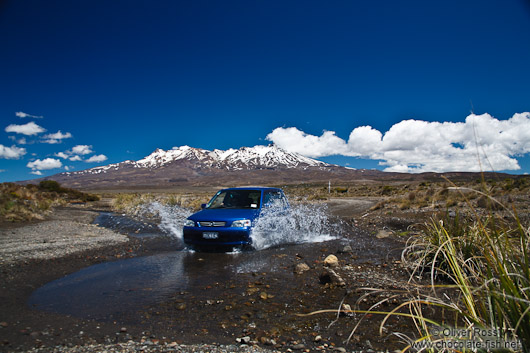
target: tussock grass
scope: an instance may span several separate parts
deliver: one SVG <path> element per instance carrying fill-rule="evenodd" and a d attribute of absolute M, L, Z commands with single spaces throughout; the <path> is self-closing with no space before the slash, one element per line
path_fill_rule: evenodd
<path fill-rule="evenodd" d="M 518 341 L 523 352 L 530 352 L 530 289 L 529 228 L 523 225 L 519 219 L 515 209 L 511 209 L 493 197 L 479 190 L 460 189 L 455 186 L 469 207 L 470 214 L 463 217 L 457 215 L 452 219 L 433 219 L 426 226 L 422 236 L 413 240 L 403 253 L 403 258 L 411 269 L 411 284 L 415 276 L 429 275 L 432 291 L 430 295 L 413 297 L 409 302 L 418 305 L 434 306 L 445 310 L 453 315 L 452 327 L 465 327 L 469 332 L 476 328 L 486 328 L 498 331 L 496 337 L 488 337 L 500 342 L 512 340 Z M 455 338 L 432 335 L 433 331 L 438 332 L 435 325 L 426 325 L 431 320 L 415 309 L 415 321 L 420 323 L 417 327 L 421 336 L 420 341 L 432 341 Z M 488 200 L 485 204 L 490 211 L 484 214 L 478 212 L 467 196 L 469 192 L 477 193 L 480 197 Z M 512 217 L 507 219 L 494 212 L 502 209 Z M 442 296 L 439 290 L 448 290 Z M 443 327 L 441 320 L 436 325 Z M 441 279 L 447 284 L 439 284 Z"/>
<path fill-rule="evenodd" d="M 446 200 L 450 198 L 465 204 L 466 213 L 446 214 L 442 217 L 436 216 L 426 223 L 420 235 L 410 238 L 402 255 L 402 261 L 410 271 L 410 289 L 392 294 L 405 299 L 393 309 L 385 311 L 380 309 L 387 299 L 378 302 L 366 310 L 350 310 L 363 315 L 351 333 L 350 339 L 361 325 L 365 315 L 372 314 L 382 315 L 381 330 L 390 318 L 396 316 L 409 318 L 417 333 L 413 338 L 402 332 L 394 332 L 404 343 L 404 351 L 478 351 L 474 349 L 463 349 L 454 343 L 464 344 L 474 341 L 501 345 L 510 341 L 513 345 L 502 346 L 515 351 L 530 352 L 530 228 L 519 219 L 516 208 L 499 200 L 506 200 L 506 188 L 513 190 L 514 185 L 511 181 L 499 184 L 479 184 L 475 189 L 457 186 L 450 183 L 442 192 L 431 191 L 430 185 L 419 185 L 427 191 L 422 195 Z M 487 335 L 444 335 L 439 333 L 448 328 L 460 330 L 465 333 L 489 331 Z M 379 289 L 365 288 L 366 293 L 363 297 L 377 293 Z M 405 199 L 412 204 L 419 196 L 411 197 L 409 193 Z M 445 343 L 434 348 L 428 348 L 428 344 Z M 333 311 L 323 310 L 311 314 Z M 526 188 L 526 184 L 519 184 L 520 187 Z M 431 284 L 425 287 L 425 280 Z M 386 207 L 385 203 L 377 207 Z"/>
<path fill-rule="evenodd" d="M 60 187 L 60 184 L 54 181 L 42 181 L 38 186 L 30 184 L 26 185 L 20 185 L 12 183 L 4 183 L 0 184 L 0 219 L 8 221 L 25 221 L 37 219 L 44 219 L 45 215 L 55 206 L 63 205 L 68 202 L 75 201 L 85 202 L 99 200 L 98 196 L 85 193 L 72 189 Z"/>

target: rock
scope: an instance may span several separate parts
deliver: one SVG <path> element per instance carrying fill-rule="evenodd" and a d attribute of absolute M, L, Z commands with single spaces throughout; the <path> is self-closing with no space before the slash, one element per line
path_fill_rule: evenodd
<path fill-rule="evenodd" d="M 376 238 L 381 239 L 388 238 L 392 233 L 389 231 L 384 229 L 382 230 L 378 230 L 380 231 L 376 234 Z"/>
<path fill-rule="evenodd" d="M 297 344 L 293 346 L 292 347 L 293 350 L 301 350 L 305 349 L 305 345 L 300 343 L 301 344 Z"/>
<path fill-rule="evenodd" d="M 267 337 L 263 337 L 265 336 L 261 337 L 260 338 L 259 340 L 261 344 L 268 345 L 276 345 L 276 341 Z"/>
<path fill-rule="evenodd" d="M 0 322 L 0 327 L 4 328 L 7 327 L 8 327 L 8 323 L 6 322 Z"/>
<path fill-rule="evenodd" d="M 325 268 L 324 272 L 320 274 L 319 279 L 321 284 L 325 284 L 332 283 L 342 287 L 346 285 L 346 283 L 333 269 L 329 268 Z"/>
<path fill-rule="evenodd" d="M 337 252 L 342 253 L 351 253 L 353 252 L 353 248 L 349 245 L 345 245 L 342 249 Z"/>
<path fill-rule="evenodd" d="M 343 303 L 341 307 L 341 316 L 353 316 L 353 313 L 350 305 L 345 303 Z"/>
<path fill-rule="evenodd" d="M 126 333 L 127 332 L 127 328 L 126 327 L 122 327 L 121 329 L 120 327 L 120 332 L 122 333 Z"/>
<path fill-rule="evenodd" d="M 334 255 L 328 255 L 324 260 L 324 265 L 331 268 L 335 268 L 339 266 L 339 262 L 337 257 Z"/>
<path fill-rule="evenodd" d="M 295 266 L 294 273 L 299 275 L 302 274 L 302 273 L 310 270 L 310 267 L 305 263 L 300 263 Z"/>
<path fill-rule="evenodd" d="M 244 336 L 246 337 L 242 337 L 241 340 L 242 343 L 247 344 L 251 341 L 251 338 L 248 336 Z"/>
<path fill-rule="evenodd" d="M 322 336 L 318 335 L 314 338 L 314 342 L 318 342 L 322 341 Z"/>
<path fill-rule="evenodd" d="M 319 280 L 321 284 L 328 284 L 332 283 L 332 279 L 330 275 L 327 271 L 323 272 L 319 275 Z"/>
<path fill-rule="evenodd" d="M 338 352 L 347 352 L 345 348 L 341 347 L 337 347 L 333 349 L 335 350 L 333 351 Z"/>

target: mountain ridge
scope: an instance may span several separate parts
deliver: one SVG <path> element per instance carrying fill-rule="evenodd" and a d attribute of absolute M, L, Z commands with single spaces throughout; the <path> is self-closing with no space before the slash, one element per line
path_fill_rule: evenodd
<path fill-rule="evenodd" d="M 191 161 L 200 162 L 199 168 L 213 168 L 233 170 L 270 168 L 329 167 L 333 165 L 303 156 L 297 153 L 288 152 L 273 145 L 265 146 L 259 145 L 252 147 L 242 147 L 238 149 L 218 150 L 220 149 L 208 150 L 186 146 L 174 147 L 169 150 L 164 150 L 160 148 L 155 149 L 152 153 L 145 157 L 136 161 L 128 160 L 121 162 L 74 172 L 65 172 L 60 174 L 70 175 L 93 174 L 105 173 L 110 170 L 119 170 L 120 168 L 127 167 L 157 169 L 178 161 Z"/>
<path fill-rule="evenodd" d="M 175 147 L 169 150 L 156 149 L 150 154 L 136 161 L 129 160 L 74 172 L 65 172 L 42 178 L 24 181 L 20 183 L 37 183 L 43 180 L 54 180 L 68 187 L 89 190 L 101 190 L 147 188 L 146 189 L 205 186 L 212 186 L 281 185 L 308 183 L 338 183 L 412 181 L 426 181 L 443 180 L 443 178 L 472 180 L 482 177 L 508 176 L 508 174 L 488 172 L 480 173 L 451 172 L 447 173 L 425 173 L 417 174 L 384 172 L 379 170 L 356 169 L 330 164 L 287 151 L 273 145 L 265 146 L 258 146 L 224 150 L 214 149 L 213 151 L 187 146 Z"/>
<path fill-rule="evenodd" d="M 335 174 L 348 174 L 352 169 L 327 163 L 303 156 L 297 153 L 289 152 L 274 145 L 259 145 L 252 147 L 242 147 L 238 149 L 218 150 L 220 149 L 209 150 L 185 146 L 174 147 L 168 150 L 157 148 L 150 154 L 136 161 L 128 160 L 118 163 L 110 164 L 79 171 L 65 172 L 36 180 L 55 180 L 67 186 L 84 189 L 97 187 L 105 188 L 137 186 L 149 187 L 154 186 L 161 186 L 165 187 L 191 185 L 216 185 L 229 183 L 240 185 L 262 183 L 266 184 L 304 181 L 327 180 Z"/>

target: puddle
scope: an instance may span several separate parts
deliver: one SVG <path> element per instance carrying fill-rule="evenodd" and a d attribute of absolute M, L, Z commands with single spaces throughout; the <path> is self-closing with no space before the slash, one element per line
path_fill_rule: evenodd
<path fill-rule="evenodd" d="M 166 300 L 176 293 L 203 286 L 212 281 L 219 281 L 228 280 L 234 273 L 231 263 L 246 255 L 242 254 L 202 254 L 183 251 L 168 253 L 110 262 L 94 265 L 62 278 L 51 282 L 33 292 L 28 301 L 29 306 L 40 310 L 61 313 L 86 318 L 109 320 L 137 310 L 144 306 L 158 303 Z"/>
<path fill-rule="evenodd" d="M 286 257 L 293 258 L 298 251 L 309 250 L 306 245 L 295 245 L 286 247 L 278 247 L 262 251 L 225 253 L 198 253 L 186 251 L 179 251 L 104 263 L 91 266 L 57 280 L 53 281 L 34 291 L 28 301 L 28 305 L 34 309 L 99 320 L 130 320 L 134 313 L 147 306 L 165 302 L 180 292 L 189 292 L 193 294 L 200 295 L 204 287 L 226 282 L 238 282 L 238 276 L 243 274 L 268 273 L 291 277 L 293 272 L 282 264 Z"/>

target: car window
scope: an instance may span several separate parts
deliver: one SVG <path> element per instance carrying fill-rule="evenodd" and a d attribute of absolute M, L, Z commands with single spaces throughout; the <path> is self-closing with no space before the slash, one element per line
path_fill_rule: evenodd
<path fill-rule="evenodd" d="M 281 191 L 266 191 L 264 194 L 264 205 L 268 207 L 278 207 L 283 208 L 287 207 L 287 202 L 285 198 L 285 197 Z"/>
<path fill-rule="evenodd" d="M 243 209 L 247 208 L 254 209 L 258 209 L 260 206 L 261 191 L 257 190 L 225 190 L 216 194 L 208 204 L 206 208 L 210 209 L 225 208 Z"/>

